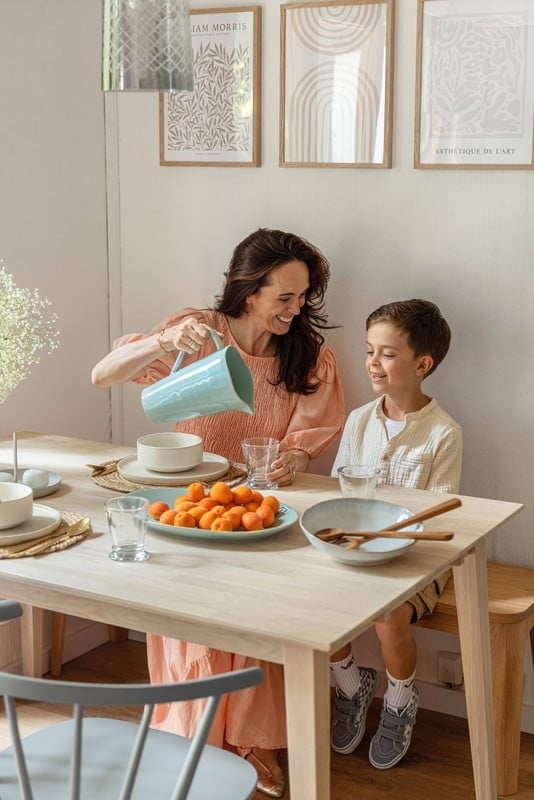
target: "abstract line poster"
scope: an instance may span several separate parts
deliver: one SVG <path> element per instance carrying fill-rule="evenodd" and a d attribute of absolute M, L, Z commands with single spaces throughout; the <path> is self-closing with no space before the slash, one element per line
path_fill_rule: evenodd
<path fill-rule="evenodd" d="M 416 150 L 416 165 L 442 167 L 516 168 L 533 166 L 534 60 L 534 0 L 429 0 L 425 2 L 420 1 L 420 48 L 418 66 L 420 95 L 418 104 L 419 116 L 416 126 L 420 143 Z"/>
<path fill-rule="evenodd" d="M 343 2 L 290 4 L 281 7 L 282 19 L 281 164 L 288 166 L 390 166 L 390 155 L 392 72 L 391 68 L 393 9 L 389 2 L 355 2 Z"/>

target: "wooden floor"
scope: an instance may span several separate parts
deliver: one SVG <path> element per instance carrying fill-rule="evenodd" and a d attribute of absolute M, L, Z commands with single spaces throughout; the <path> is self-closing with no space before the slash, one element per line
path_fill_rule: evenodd
<path fill-rule="evenodd" d="M 378 724 L 380 703 L 376 700 L 368 715 L 368 731 L 358 751 L 349 757 L 332 754 L 332 800 L 439 800 L 474 800 L 467 724 L 465 720 L 420 709 L 409 752 L 399 766 L 387 771 L 379 771 L 371 767 L 367 759 L 368 743 Z M 148 679 L 144 644 L 127 641 L 106 644 L 65 665 L 62 678 L 69 680 L 124 682 L 142 682 Z M 531 800 L 534 796 L 534 735 L 522 734 L 519 789 L 513 800 Z M 41 704 L 26 704 L 23 716 L 22 732 L 26 733 L 49 724 L 64 715 L 61 707 L 45 706 Z M 0 716 L 0 746 L 7 744 L 5 715 Z M 254 800 L 265 800 L 265 795 L 256 792 Z M 113 715 L 113 709 L 104 709 L 103 713 Z M 130 712 L 130 718 L 136 718 L 135 710 Z M 286 761 L 281 753 L 281 762 L 285 767 Z M 289 800 L 290 792 L 286 790 L 285 799 Z"/>

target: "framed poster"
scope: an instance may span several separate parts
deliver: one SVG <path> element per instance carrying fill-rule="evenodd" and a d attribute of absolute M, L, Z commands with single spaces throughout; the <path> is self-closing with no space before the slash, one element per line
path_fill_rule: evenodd
<path fill-rule="evenodd" d="M 418 0 L 418 38 L 415 135 L 415 168 L 464 169 L 530 169 L 534 168 L 534 0 Z"/>
<path fill-rule="evenodd" d="M 370 2 L 363 0 L 332 0 L 328 2 L 302 2 L 283 4 L 281 8 L 281 97 L 280 120 L 280 167 L 369 167 L 382 168 L 391 166 L 394 22 L 394 0 Z"/>
<path fill-rule="evenodd" d="M 160 93 L 160 166 L 260 166 L 261 26 L 261 6 L 220 9 L 192 9 L 190 13 L 192 37 L 194 88 L 192 92 L 176 92 Z"/>

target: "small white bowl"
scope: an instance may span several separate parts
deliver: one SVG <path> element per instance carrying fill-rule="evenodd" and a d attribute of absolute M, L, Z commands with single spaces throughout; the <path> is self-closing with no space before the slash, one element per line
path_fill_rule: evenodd
<path fill-rule="evenodd" d="M 33 493 L 31 487 L 18 483 L 9 483 L 0 483 L 0 530 L 14 527 L 24 522 L 32 516 L 33 512 Z"/>
<path fill-rule="evenodd" d="M 391 524 L 409 518 L 413 514 L 407 509 L 384 501 L 344 497 L 320 502 L 309 508 L 301 515 L 300 526 L 308 541 L 316 548 L 335 560 L 358 566 L 369 566 L 384 563 L 403 554 L 417 541 L 409 537 L 409 531 L 422 531 L 424 526 L 417 523 L 406 528 L 406 538 L 381 538 L 371 539 L 362 544 L 359 549 L 350 550 L 317 538 L 316 532 L 327 527 L 339 527 L 348 531 L 378 531 Z"/>
<path fill-rule="evenodd" d="M 173 432 L 148 434 L 137 439 L 137 456 L 140 463 L 148 470 L 167 473 L 174 472 L 181 472 L 192 469 L 200 464 L 203 458 L 203 441 L 201 437 L 191 434 Z"/>

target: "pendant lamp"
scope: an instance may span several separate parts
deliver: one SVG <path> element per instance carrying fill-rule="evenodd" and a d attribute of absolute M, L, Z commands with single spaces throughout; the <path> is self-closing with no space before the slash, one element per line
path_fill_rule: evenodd
<path fill-rule="evenodd" d="M 191 36 L 189 12 L 189 0 L 104 0 L 103 29 L 103 91 L 176 91 L 193 89 L 193 78 Z"/>

